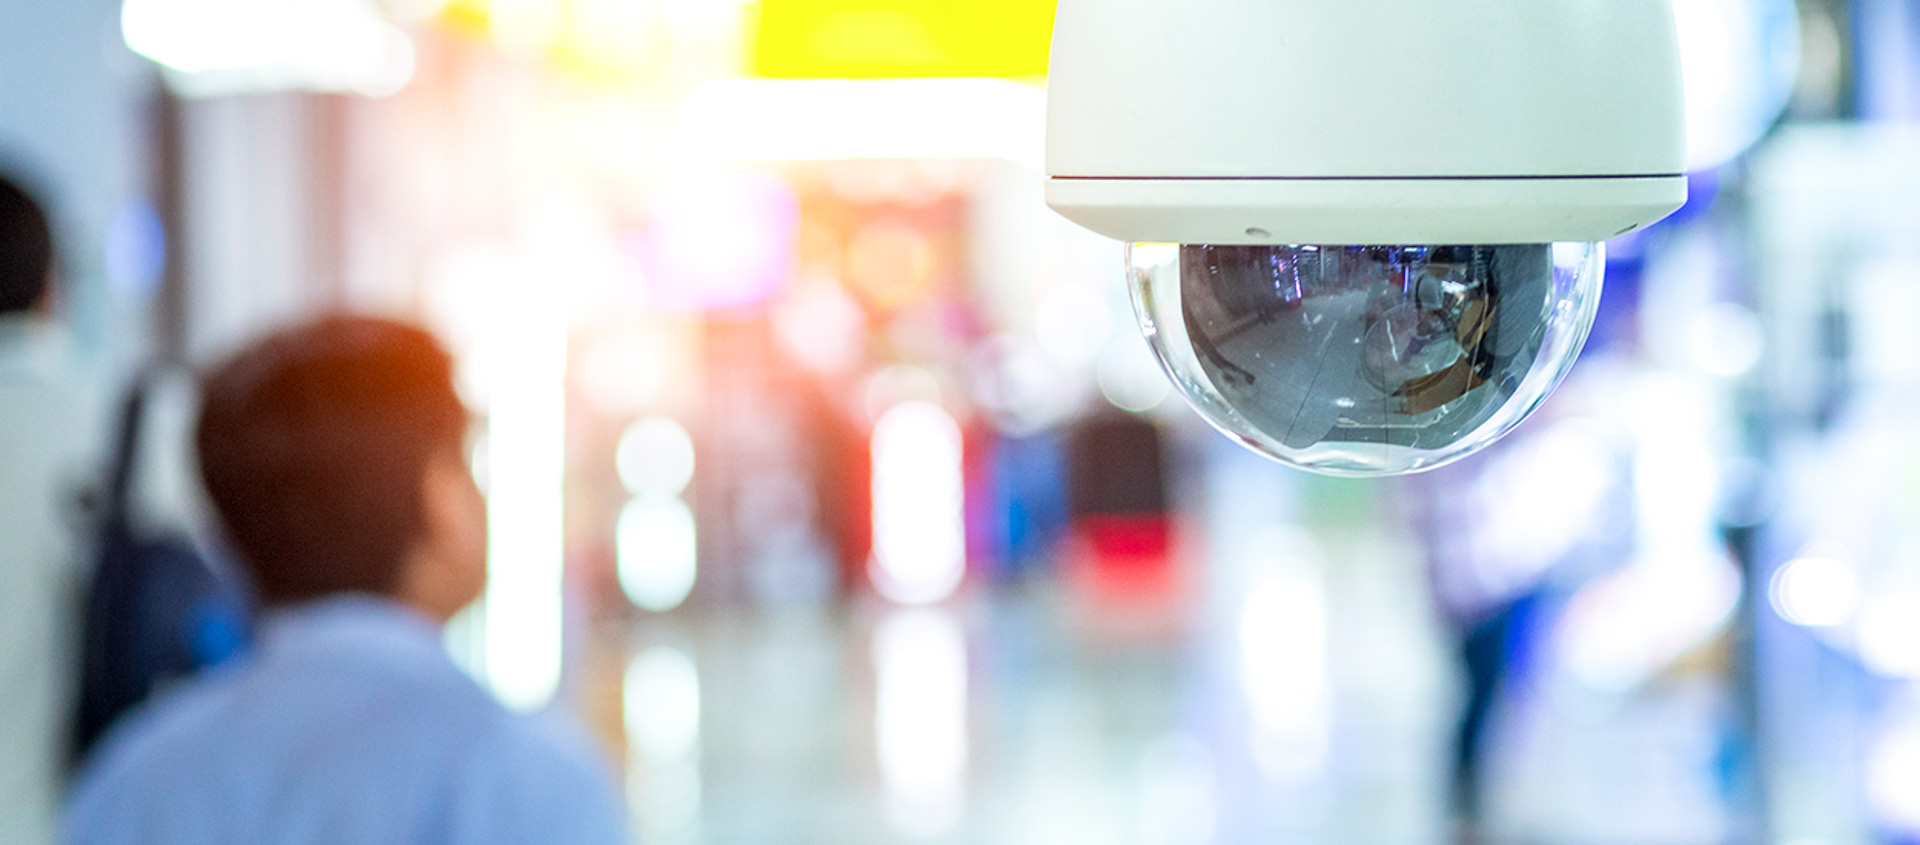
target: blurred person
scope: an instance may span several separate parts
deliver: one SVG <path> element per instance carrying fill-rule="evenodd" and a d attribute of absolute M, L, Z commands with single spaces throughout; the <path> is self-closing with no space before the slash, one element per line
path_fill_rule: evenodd
<path fill-rule="evenodd" d="M 1504 697 L 1510 705 L 1514 685 L 1536 668 L 1534 653 L 1546 623 L 1578 584 L 1626 558 L 1631 538 L 1631 504 L 1621 457 L 1592 416 L 1594 405 L 1607 395 L 1619 395 L 1611 369 L 1598 362 L 1567 383 L 1527 426 L 1475 458 L 1405 479 L 1401 487 L 1425 556 L 1432 598 L 1467 681 L 1449 752 L 1449 801 L 1456 844 L 1478 843 L 1489 838 L 1487 804 L 1489 731 Z"/>
<path fill-rule="evenodd" d="M 442 645 L 443 623 L 481 594 L 486 579 L 485 504 L 462 455 L 468 417 L 453 389 L 451 358 L 425 331 L 382 320 L 334 315 L 272 334 L 206 375 L 196 436 L 203 482 L 235 551 L 269 609 L 255 650 L 235 663 L 157 699 L 112 732 L 82 774 L 66 811 L 66 837 L 73 843 L 522 843 L 619 843 L 627 838 L 611 771 L 578 730 L 557 721 L 509 712 L 451 662 Z"/>
<path fill-rule="evenodd" d="M 47 214 L 21 186 L 0 176 L 0 845 L 51 842 L 54 833 L 71 686 L 72 624 L 79 612 L 75 512 L 94 450 L 92 404 L 84 371 L 54 316 L 54 241 Z"/>

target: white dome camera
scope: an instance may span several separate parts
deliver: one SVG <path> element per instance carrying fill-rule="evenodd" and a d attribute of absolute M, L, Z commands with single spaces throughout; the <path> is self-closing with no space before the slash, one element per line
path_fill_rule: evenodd
<path fill-rule="evenodd" d="M 1132 295 L 1143 330 L 1176 386 L 1212 424 L 1257 451 L 1290 465 L 1330 475 L 1363 476 L 1426 471 L 1473 453 L 1515 427 L 1560 383 L 1583 344 L 1597 310 L 1605 240 L 1661 220 L 1685 202 L 1684 114 L 1679 53 L 1670 0 L 1060 0 L 1049 83 L 1047 198 L 1053 209 L 1089 229 L 1128 243 Z"/>

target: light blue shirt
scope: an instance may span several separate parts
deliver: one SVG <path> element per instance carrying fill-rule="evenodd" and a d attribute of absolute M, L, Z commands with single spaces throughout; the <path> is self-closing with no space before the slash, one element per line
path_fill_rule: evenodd
<path fill-rule="evenodd" d="M 323 600 L 270 618 L 255 652 L 232 668 L 164 697 L 115 731 L 85 771 L 66 809 L 66 837 L 71 843 L 312 843 L 624 843 L 623 815 L 609 770 L 583 736 L 555 721 L 508 712 L 451 662 L 443 650 L 437 626 L 395 604 L 362 596 Z"/>

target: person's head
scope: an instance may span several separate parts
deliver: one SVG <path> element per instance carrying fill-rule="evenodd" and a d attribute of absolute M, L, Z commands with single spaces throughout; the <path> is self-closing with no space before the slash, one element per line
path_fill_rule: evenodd
<path fill-rule="evenodd" d="M 0 316 L 44 311 L 48 301 L 54 254 L 51 230 L 45 212 L 27 191 L 4 176 L 0 176 Z"/>
<path fill-rule="evenodd" d="M 294 604 L 337 594 L 364 593 L 389 596 L 443 620 L 478 596 L 485 584 L 485 508 L 463 456 L 468 416 L 454 389 L 451 357 L 431 335 L 414 327 L 371 317 L 331 316 L 273 333 L 206 374 L 196 436 L 202 479 L 232 544 L 268 604 Z"/>

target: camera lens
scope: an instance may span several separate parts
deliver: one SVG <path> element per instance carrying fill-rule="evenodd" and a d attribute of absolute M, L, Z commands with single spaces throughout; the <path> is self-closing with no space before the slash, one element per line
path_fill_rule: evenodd
<path fill-rule="evenodd" d="M 1401 474 L 1435 468 L 1471 454 L 1517 426 L 1560 383 L 1585 340 L 1597 309 L 1603 262 L 1599 243 L 1478 246 L 1271 246 L 1135 244 L 1129 249 L 1130 287 L 1144 332 L 1174 383 L 1209 422 L 1254 449 L 1286 464 L 1330 475 L 1359 476 Z"/>

